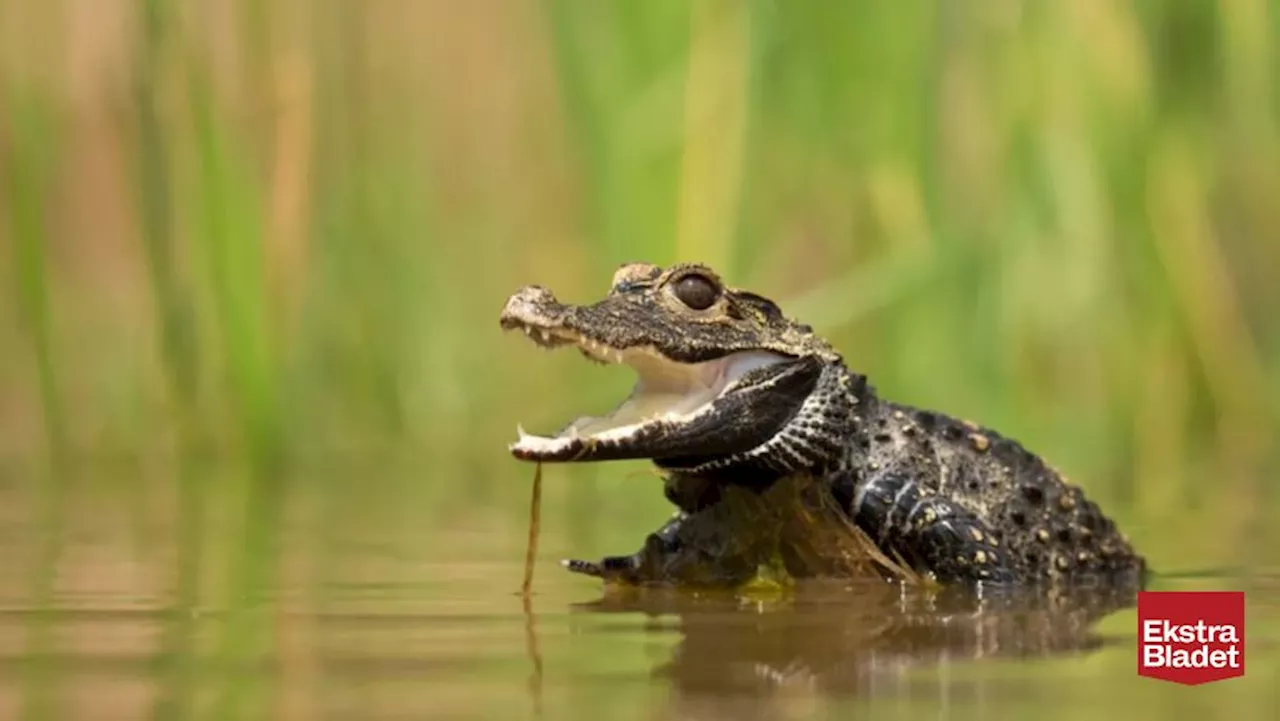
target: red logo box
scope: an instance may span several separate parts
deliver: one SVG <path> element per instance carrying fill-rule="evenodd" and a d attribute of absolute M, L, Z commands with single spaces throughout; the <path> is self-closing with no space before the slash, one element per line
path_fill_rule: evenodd
<path fill-rule="evenodd" d="M 1245 671 L 1244 592 L 1145 592 L 1138 593 L 1138 675 L 1188 685 L 1195 685 L 1243 676 Z"/>

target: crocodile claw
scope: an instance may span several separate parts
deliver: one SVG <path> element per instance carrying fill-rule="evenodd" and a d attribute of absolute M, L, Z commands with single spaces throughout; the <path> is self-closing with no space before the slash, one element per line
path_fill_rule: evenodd
<path fill-rule="evenodd" d="M 593 562 L 576 559 L 566 559 L 561 561 L 562 566 L 571 572 L 600 578 L 604 578 L 604 571 L 599 564 Z"/>

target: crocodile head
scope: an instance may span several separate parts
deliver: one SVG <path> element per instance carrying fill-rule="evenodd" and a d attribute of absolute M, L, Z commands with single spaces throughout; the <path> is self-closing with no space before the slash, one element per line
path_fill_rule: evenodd
<path fill-rule="evenodd" d="M 835 459 L 851 420 L 857 379 L 846 371 L 839 355 L 806 325 L 788 319 L 774 302 L 760 295 L 727 286 L 713 270 L 703 265 L 681 264 L 666 269 L 646 264 L 627 264 L 615 273 L 609 293 L 590 305 L 564 305 L 542 286 L 527 286 L 510 297 L 499 319 L 504 329 L 522 331 L 542 348 L 574 347 L 592 361 L 630 366 L 639 378 L 630 396 L 607 416 L 578 418 L 553 436 L 530 435 L 521 430 L 510 452 L 522 460 L 557 462 L 650 459 L 665 469 L 694 473 L 747 465 L 778 474 L 820 466 Z"/>

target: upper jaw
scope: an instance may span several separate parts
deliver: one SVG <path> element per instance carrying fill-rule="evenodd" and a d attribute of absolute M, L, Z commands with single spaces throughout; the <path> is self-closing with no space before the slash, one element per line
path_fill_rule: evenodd
<path fill-rule="evenodd" d="M 505 331 L 521 330 L 541 348 L 551 349 L 575 344 L 589 359 L 603 363 L 623 363 L 623 350 L 597 340 L 572 327 L 572 308 L 559 303 L 550 291 L 540 286 L 526 286 L 509 298 L 500 316 L 500 325 Z"/>
<path fill-rule="evenodd" d="M 520 328 L 537 346 L 548 350 L 567 346 L 577 346 L 586 357 L 598 363 L 623 363 L 625 358 L 625 351 L 615 348 L 565 327 L 542 327 L 533 325 L 521 324 L 510 329 Z"/>

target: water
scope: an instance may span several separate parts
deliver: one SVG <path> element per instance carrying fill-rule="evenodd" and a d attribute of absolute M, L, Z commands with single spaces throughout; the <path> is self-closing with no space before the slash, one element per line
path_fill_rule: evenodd
<path fill-rule="evenodd" d="M 557 504 L 553 487 L 532 600 L 518 597 L 523 549 L 521 512 L 487 514 L 480 499 L 435 504 L 435 513 L 408 487 L 359 485 L 264 500 L 240 485 L 203 483 L 199 553 L 175 545 L 192 527 L 166 521 L 153 489 L 135 496 L 64 487 L 53 503 L 10 491 L 0 523 L 0 574 L 0 719 L 640 719 L 979 718 L 1096 719 L 1125 714 L 1153 718 L 1273 718 L 1280 705 L 1280 573 L 1263 565 L 1229 573 L 1159 578 L 1155 589 L 1239 589 L 1247 592 L 1246 677 L 1199 687 L 1183 687 L 1136 676 L 1136 614 L 1127 597 L 1098 593 L 1052 598 L 976 598 L 960 593 L 926 595 L 877 584 L 809 584 L 787 594 L 741 597 L 663 593 L 606 593 L 595 581 L 561 571 L 557 557 L 638 537 L 642 513 L 603 540 L 566 533 L 575 504 Z M 258 504 L 269 503 L 281 533 L 274 546 L 253 532 Z M 279 562 L 260 567 L 264 548 L 276 548 Z"/>

